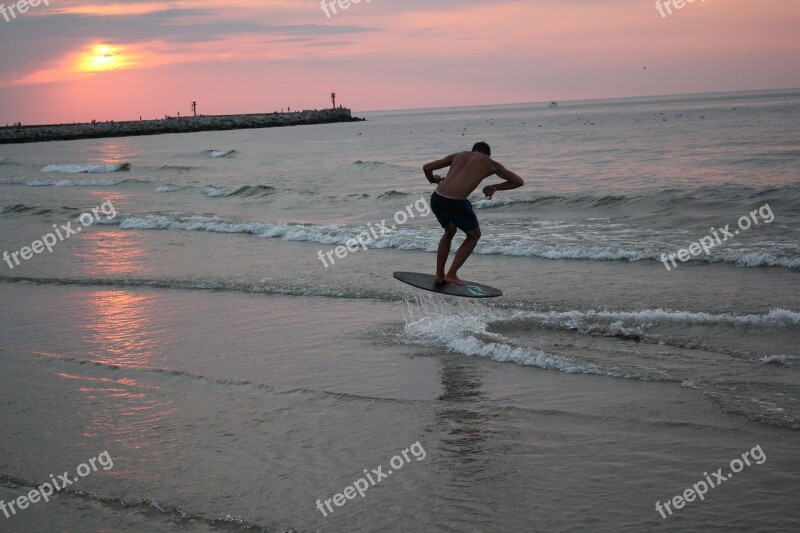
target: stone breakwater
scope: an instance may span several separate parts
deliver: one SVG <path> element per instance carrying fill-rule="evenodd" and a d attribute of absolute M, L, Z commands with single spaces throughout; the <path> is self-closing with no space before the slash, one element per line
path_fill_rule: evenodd
<path fill-rule="evenodd" d="M 235 115 L 223 115 L 188 117 L 171 117 L 155 120 L 124 121 L 120 122 L 114 121 L 70 124 L 0 127 L 0 144 L 68 140 L 95 138 L 130 136 L 240 129 L 278 127 L 358 121 L 363 120 L 352 116 L 350 109 L 338 108 L 339 109 L 315 110 L 281 113 Z"/>

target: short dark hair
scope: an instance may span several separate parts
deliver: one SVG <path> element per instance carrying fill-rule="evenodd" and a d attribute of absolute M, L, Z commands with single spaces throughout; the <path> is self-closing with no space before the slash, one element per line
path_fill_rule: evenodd
<path fill-rule="evenodd" d="M 491 150 L 489 145 L 485 142 L 481 141 L 474 144 L 473 149 L 472 147 L 472 152 L 479 152 L 491 157 Z"/>

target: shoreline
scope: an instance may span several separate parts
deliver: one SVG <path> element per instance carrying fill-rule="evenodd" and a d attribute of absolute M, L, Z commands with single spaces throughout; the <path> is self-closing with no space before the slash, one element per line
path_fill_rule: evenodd
<path fill-rule="evenodd" d="M 350 109 L 341 107 L 336 109 L 308 110 L 298 112 L 227 115 L 203 115 L 188 117 L 167 117 L 163 119 L 130 121 L 111 121 L 86 123 L 0 127 L 0 144 L 10 144 L 70 140 L 196 132 L 295 126 L 350 122 L 367 120 L 353 117 Z"/>

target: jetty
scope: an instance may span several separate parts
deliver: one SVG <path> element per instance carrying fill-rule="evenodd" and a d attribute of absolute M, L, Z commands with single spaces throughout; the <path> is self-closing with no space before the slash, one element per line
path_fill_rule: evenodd
<path fill-rule="evenodd" d="M 24 126 L 19 124 L 0 128 L 0 144 L 41 142 L 97 138 L 132 136 L 242 129 L 279 127 L 361 121 L 366 119 L 354 118 L 350 109 L 341 107 L 328 109 L 296 111 L 298 112 L 227 115 L 204 115 L 180 117 L 166 117 L 162 119 L 129 121 L 111 121 L 82 123 Z"/>

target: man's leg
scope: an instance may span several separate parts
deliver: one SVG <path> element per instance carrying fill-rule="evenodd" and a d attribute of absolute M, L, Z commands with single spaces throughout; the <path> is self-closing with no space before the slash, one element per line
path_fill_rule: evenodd
<path fill-rule="evenodd" d="M 459 285 L 464 286 L 465 282 L 457 277 L 457 272 L 472 253 L 481 236 L 481 232 L 479 228 L 468 232 L 465 240 L 456 252 L 453 262 L 448 272 L 445 276 L 445 281 Z"/>
<path fill-rule="evenodd" d="M 436 278 L 435 282 L 437 285 L 444 282 L 445 274 L 444 270 L 446 262 L 449 256 L 452 240 L 457 232 L 457 228 L 454 223 L 449 223 L 447 227 L 444 229 L 444 233 L 440 241 L 437 254 L 437 259 Z"/>

